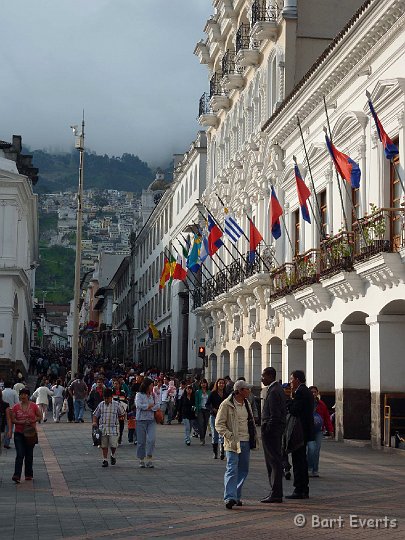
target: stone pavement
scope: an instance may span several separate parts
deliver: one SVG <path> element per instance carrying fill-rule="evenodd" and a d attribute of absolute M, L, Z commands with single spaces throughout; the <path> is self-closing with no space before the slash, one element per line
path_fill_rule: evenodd
<path fill-rule="evenodd" d="M 405 511 L 404 496 L 405 474 L 405 453 L 386 453 L 325 440 L 321 453 L 321 479 L 311 479 L 311 499 L 302 501 L 287 501 L 281 505 L 264 505 L 257 502 L 269 492 L 262 451 L 253 452 L 250 472 L 243 495 L 244 507 L 226 510 L 222 502 L 224 462 L 212 459 L 211 446 L 200 447 L 199 442 L 193 438 L 191 447 L 184 446 L 182 425 L 158 426 L 155 469 L 138 469 L 135 448 L 125 441 L 117 453 L 117 465 L 102 469 L 100 450 L 92 446 L 90 420 L 88 416 L 85 424 L 53 423 L 40 424 L 40 444 L 34 451 L 34 481 L 16 485 L 11 481 L 15 453 L 13 448 L 0 455 L 0 536 L 2 540 L 109 538 L 118 539 L 141 538 L 233 538 L 237 537 L 289 539 L 295 534 L 301 539 L 318 537 L 336 539 L 382 537 L 393 539 L 405 539 Z M 375 519 L 385 517 L 398 520 L 395 528 L 381 526 L 378 530 L 364 526 L 358 519 Z M 323 522 L 326 527 L 312 527 L 310 523 L 318 524 L 318 518 L 330 519 L 340 517 L 342 522 Z M 296 514 L 302 514 L 308 522 L 302 528 L 294 524 Z M 350 514 L 358 516 L 355 529 L 350 527 Z M 285 481 L 285 494 L 292 492 L 292 483 Z"/>

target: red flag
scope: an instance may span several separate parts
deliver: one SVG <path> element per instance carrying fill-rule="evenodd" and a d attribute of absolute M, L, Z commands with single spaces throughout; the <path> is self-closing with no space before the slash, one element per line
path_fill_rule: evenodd
<path fill-rule="evenodd" d="M 261 234 L 255 226 L 252 220 L 250 219 L 249 218 L 250 226 L 249 249 L 249 263 L 253 263 L 255 259 L 255 255 L 256 249 L 259 244 L 263 239 L 262 235 Z"/>
<path fill-rule="evenodd" d="M 177 258 L 176 265 L 173 272 L 173 279 L 175 279 L 183 281 L 186 279 L 187 275 L 187 271 L 182 265 L 182 258 L 178 255 Z"/>

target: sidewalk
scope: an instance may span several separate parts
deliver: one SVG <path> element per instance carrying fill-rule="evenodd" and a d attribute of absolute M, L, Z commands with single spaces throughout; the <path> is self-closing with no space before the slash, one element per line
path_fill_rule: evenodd
<path fill-rule="evenodd" d="M 138 469 L 135 446 L 127 443 L 125 430 L 124 443 L 117 452 L 117 465 L 102 469 L 100 450 L 92 446 L 90 418 L 84 424 L 54 423 L 50 420 L 40 426 L 40 444 L 34 451 L 34 482 L 15 485 L 11 480 L 15 455 L 14 447 L 0 455 L 0 537 L 5 540 L 107 538 L 234 538 L 238 537 L 286 539 L 296 535 L 301 539 L 318 537 L 367 539 L 379 536 L 400 540 L 405 537 L 405 508 L 403 487 L 405 483 L 405 454 L 391 454 L 325 441 L 321 453 L 320 479 L 311 479 L 311 499 L 303 501 L 287 501 L 281 505 L 264 505 L 257 502 L 269 492 L 262 451 L 253 452 L 250 472 L 243 495 L 244 507 L 225 510 L 222 499 L 225 461 L 213 460 L 209 437 L 204 448 L 194 438 L 191 447 L 184 446 L 182 425 L 158 426 L 155 469 Z M 398 520 L 397 528 L 385 528 L 383 523 L 378 530 L 365 527 L 357 520 L 353 529 L 349 524 L 350 513 L 364 519 L 388 518 Z M 312 514 L 321 518 L 342 518 L 340 523 L 323 522 L 326 528 L 311 528 Z M 294 526 L 294 516 L 302 513 L 308 522 L 304 527 Z M 292 491 L 292 482 L 285 481 L 285 495 Z M 316 516 L 313 523 L 320 524 Z"/>

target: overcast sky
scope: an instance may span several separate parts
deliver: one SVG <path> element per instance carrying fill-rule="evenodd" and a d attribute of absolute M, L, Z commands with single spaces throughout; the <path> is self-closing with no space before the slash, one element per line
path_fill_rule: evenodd
<path fill-rule="evenodd" d="M 98 153 L 120 155 L 124 152 L 134 153 L 155 167 L 168 161 L 172 154 L 186 151 L 200 128 L 197 121 L 199 97 L 208 89 L 208 71 L 193 54 L 195 44 L 204 37 L 203 28 L 212 11 L 212 0 L 14 0 L 2 3 L 0 14 L 0 32 L 2 43 L 0 70 L 0 139 L 10 141 L 13 134 L 22 134 L 23 142 L 33 149 L 47 148 L 69 150 L 74 142 L 69 125 L 80 123 L 83 107 L 86 119 L 86 146 Z"/>

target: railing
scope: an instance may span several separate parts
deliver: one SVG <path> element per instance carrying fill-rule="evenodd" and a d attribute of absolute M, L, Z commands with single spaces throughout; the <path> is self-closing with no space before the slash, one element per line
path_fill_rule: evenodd
<path fill-rule="evenodd" d="M 218 73 L 214 73 L 210 80 L 210 98 L 215 95 L 222 95 L 223 93 L 222 87 L 221 84 L 221 75 Z"/>
<path fill-rule="evenodd" d="M 236 35 L 236 39 L 235 46 L 236 54 L 242 49 L 249 49 L 250 47 L 250 25 L 247 23 L 242 23 L 237 31 Z"/>
<path fill-rule="evenodd" d="M 396 252 L 405 246 L 405 229 L 404 225 L 405 215 L 405 210 L 402 208 L 382 208 L 375 211 L 369 216 L 363 217 L 353 224 L 354 240 L 355 247 L 354 250 L 356 261 L 365 259 L 382 252 Z"/>
<path fill-rule="evenodd" d="M 227 75 L 235 73 L 236 69 L 235 62 L 235 52 L 232 50 L 228 49 L 224 55 L 222 59 L 222 76 L 223 78 L 226 74 Z"/>
<path fill-rule="evenodd" d="M 276 2 L 268 2 L 268 0 L 255 0 L 252 6 L 252 15 L 251 19 L 253 27 L 256 22 L 267 21 L 276 21 L 278 17 L 280 9 Z"/>
<path fill-rule="evenodd" d="M 319 280 L 320 270 L 320 250 L 312 249 L 303 254 L 296 257 L 294 261 L 294 279 L 291 288 L 296 289 L 309 286 Z"/>
<path fill-rule="evenodd" d="M 313 249 L 295 258 L 293 262 L 287 262 L 275 269 L 266 267 L 258 255 L 252 264 L 248 262 L 248 253 L 242 256 L 220 271 L 213 277 L 207 280 L 199 287 L 191 291 L 194 307 L 197 308 L 214 299 L 255 274 L 264 273 L 269 273 L 271 282 L 271 301 L 318 282 L 320 278 L 330 276 L 343 271 L 353 271 L 353 266 L 356 261 L 364 260 L 381 252 L 396 252 L 405 247 L 405 208 L 384 208 L 376 211 L 371 216 L 366 216 L 353 224 L 353 232 L 341 231 L 335 236 L 322 241 L 319 249 Z"/>
<path fill-rule="evenodd" d="M 210 96 L 208 93 L 204 93 L 201 97 L 199 101 L 199 117 L 205 114 L 213 114 L 212 107 L 211 109 L 210 102 Z"/>
<path fill-rule="evenodd" d="M 354 235 L 352 232 L 341 231 L 337 235 L 322 241 L 320 248 L 320 275 L 323 277 L 335 274 L 341 271 L 350 271 L 353 269 L 354 249 Z"/>

